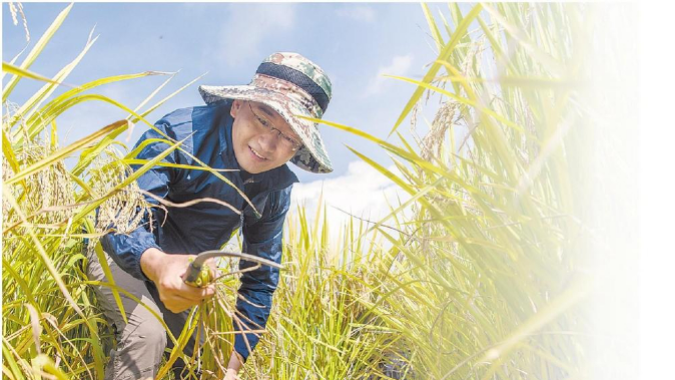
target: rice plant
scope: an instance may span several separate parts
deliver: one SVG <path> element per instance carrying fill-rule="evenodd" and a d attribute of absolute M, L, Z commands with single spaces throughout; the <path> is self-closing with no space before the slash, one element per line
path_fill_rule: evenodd
<path fill-rule="evenodd" d="M 141 122 L 151 126 L 144 117 L 168 100 L 173 94 L 157 102 L 143 111 L 135 111 L 117 101 L 92 92 L 106 84 L 168 73 L 148 72 L 103 78 L 70 89 L 57 96 L 49 98 L 74 69 L 96 40 L 90 36 L 82 52 L 50 79 L 29 71 L 30 67 L 65 20 L 73 4 L 62 11 L 20 64 L 15 64 L 21 53 L 9 63 L 3 62 L 3 71 L 12 75 L 4 89 L 2 130 L 3 146 L 3 375 L 9 378 L 37 378 L 47 374 L 61 378 L 101 378 L 111 338 L 109 330 L 99 311 L 83 270 L 86 259 L 83 250 L 84 238 L 95 243 L 97 238 L 108 231 L 103 223 L 114 221 L 117 225 L 132 229 L 138 225 L 137 207 L 145 208 L 145 204 L 134 179 L 153 166 L 156 162 L 143 162 L 144 166 L 132 175 L 128 164 L 134 162 L 135 152 L 122 153 L 118 146 L 127 150 L 116 138 L 134 123 Z M 86 101 L 100 101 L 130 113 L 126 119 L 101 125 L 99 130 L 66 146 L 61 146 L 58 137 L 57 116 Z M 12 91 L 23 78 L 45 81 L 44 85 L 22 105 L 11 103 Z M 72 169 L 65 166 L 64 158 L 80 155 Z M 93 212 L 98 207 L 102 217 L 96 222 Z M 154 92 L 141 105 L 151 100 Z M 174 150 L 179 143 L 171 142 Z"/>
<path fill-rule="evenodd" d="M 464 15 L 457 4 L 449 4 L 449 23 L 441 12 L 440 28 L 428 7 L 422 5 L 439 54 L 421 81 L 402 77 L 392 77 L 417 86 L 390 136 L 409 115 L 415 128 L 416 113 L 431 99 L 439 98 L 440 105 L 427 135 L 416 140 L 417 150 L 399 134 L 400 146 L 357 129 L 325 121 L 321 122 L 371 140 L 390 152 L 401 177 L 359 152 L 351 150 L 410 194 L 415 214 L 409 221 L 395 219 L 405 204 L 371 227 L 392 243 L 392 266 L 378 282 L 370 283 L 371 296 L 358 300 L 397 338 L 392 351 L 402 360 L 406 378 L 454 379 L 527 378 L 563 379 L 590 376 L 595 369 L 588 363 L 598 325 L 590 315 L 595 283 L 593 262 L 614 250 L 626 255 L 626 248 L 608 241 L 598 211 L 607 204 L 595 189 L 595 176 L 608 174 L 595 169 L 624 169 L 607 163 L 622 157 L 598 133 L 606 128 L 608 114 L 589 109 L 595 97 L 617 99 L 628 105 L 631 98 L 595 88 L 600 64 L 583 61 L 594 48 L 607 54 L 602 59 L 616 59 L 616 43 L 606 43 L 609 29 L 594 22 L 604 10 L 628 19 L 629 7 L 614 9 L 584 4 L 475 4 Z M 616 207 L 613 215 L 631 216 L 632 210 Z M 384 223 L 393 223 L 402 233 L 393 236 Z M 626 136 L 627 128 L 616 130 Z"/>
<path fill-rule="evenodd" d="M 587 310 L 592 298 L 591 259 L 608 250 L 591 210 L 605 205 L 594 188 L 593 169 L 616 157 L 607 142 L 595 143 L 602 128 L 587 104 L 595 94 L 585 85 L 595 73 L 583 59 L 597 44 L 599 7 L 587 4 L 542 4 L 501 3 L 471 5 L 466 13 L 455 3 L 436 17 L 428 6 L 422 5 L 438 55 L 422 80 L 393 77 L 411 84 L 412 96 L 389 135 L 399 138 L 399 144 L 357 129 L 328 121 L 316 121 L 368 139 L 389 152 L 400 176 L 356 150 L 353 155 L 373 166 L 411 196 L 405 202 L 391 206 L 391 214 L 378 221 L 365 222 L 353 217 L 347 226 L 330 226 L 320 205 L 312 225 L 303 207 L 288 216 L 283 256 L 284 266 L 267 330 L 240 375 L 241 379 L 554 379 L 590 377 L 588 359 L 594 327 Z M 6 110 L 3 119 L 3 375 L 9 378 L 36 378 L 45 373 L 61 378 L 101 378 L 111 338 L 83 272 L 82 238 L 96 240 L 110 223 L 135 228 L 137 210 L 145 206 L 133 180 L 158 162 L 138 162 L 115 138 L 136 121 L 150 125 L 144 118 L 165 100 L 140 113 L 102 96 L 83 92 L 109 83 L 157 74 L 152 72 L 100 79 L 67 91 L 51 100 L 49 96 L 81 59 L 82 54 L 51 79 L 29 72 L 30 65 L 67 16 L 69 5 L 21 64 L 3 63 L 3 70 L 14 75 L 2 95 Z M 237 278 L 233 263 L 223 262 L 216 296 L 195 309 L 158 377 L 167 379 L 171 362 L 181 356 L 179 347 L 193 331 L 205 336 L 200 356 L 184 359 L 204 376 L 221 377 L 233 344 L 231 326 L 238 318 L 233 308 Z M 102 101 L 130 112 L 129 119 L 115 122 L 77 142 L 60 148 L 55 120 L 65 110 L 87 100 Z M 420 131 L 417 114 L 433 100 L 438 100 L 436 115 L 424 136 L 408 142 L 397 130 L 408 117 L 414 131 Z M 8 104 L 10 94 L 22 77 L 43 80 L 47 84 L 22 106 Z M 343 230 L 339 246 L 329 245 L 328 228 Z M 74 168 L 64 167 L 63 158 L 82 152 Z M 143 165 L 137 172 L 128 171 L 128 164 Z M 98 207 L 101 217 L 97 224 L 91 213 Z M 168 141 L 173 149 L 180 149 L 180 142 Z M 412 209 L 412 218 L 401 212 Z"/>

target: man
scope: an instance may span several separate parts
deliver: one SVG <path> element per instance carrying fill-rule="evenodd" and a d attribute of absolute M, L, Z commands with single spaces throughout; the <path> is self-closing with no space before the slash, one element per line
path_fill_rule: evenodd
<path fill-rule="evenodd" d="M 250 84 L 242 86 L 200 86 L 199 91 L 207 105 L 176 110 L 159 120 L 154 126 L 176 141 L 185 140 L 182 147 L 188 154 L 177 149 L 162 160 L 166 163 L 199 166 L 194 157 L 215 169 L 240 169 L 221 173 L 251 200 L 249 204 L 235 188 L 207 171 L 158 166 L 143 174 L 137 181 L 140 188 L 154 195 L 145 198 L 157 206 L 159 197 L 176 204 L 203 198 L 214 198 L 232 206 L 211 202 L 200 202 L 187 207 L 152 207 L 154 229 L 146 223 L 128 235 L 110 233 L 101 239 L 102 247 L 112 260 L 108 260 L 116 282 L 161 315 L 174 335 L 179 336 L 190 308 L 214 294 L 214 287 L 198 288 L 184 284 L 183 277 L 190 259 L 201 251 L 219 249 L 230 239 L 233 230 L 240 226 L 243 239 L 243 252 L 277 262 L 281 261 L 283 224 L 290 204 L 291 187 L 298 179 L 285 164 L 289 161 L 306 170 L 318 173 L 331 173 L 332 168 L 316 124 L 296 117 L 300 115 L 321 118 L 331 98 L 331 81 L 319 66 L 297 53 L 275 53 L 263 61 Z M 165 331 L 160 322 L 145 308 L 120 293 L 129 322 L 125 324 L 108 287 L 98 287 L 97 294 L 105 315 L 114 325 L 118 346 L 111 353 L 111 361 L 106 369 L 106 379 L 132 379 L 152 377 L 156 374 L 167 342 Z M 248 323 L 248 328 L 257 329 L 266 325 L 279 275 L 278 269 L 264 265 L 242 275 L 236 307 Z M 256 334 L 236 334 L 234 351 L 228 364 L 227 378 L 233 379 L 257 342 Z M 170 145 L 156 142 L 145 145 L 138 158 L 150 160 L 167 149 Z M 90 255 L 89 276 L 105 282 L 105 276 L 95 255 Z M 136 146 L 163 136 L 150 129 L 141 137 Z M 240 261 L 240 270 L 254 266 L 252 262 Z M 180 361 L 173 371 L 180 377 Z M 185 350 L 191 356 L 194 341 Z"/>

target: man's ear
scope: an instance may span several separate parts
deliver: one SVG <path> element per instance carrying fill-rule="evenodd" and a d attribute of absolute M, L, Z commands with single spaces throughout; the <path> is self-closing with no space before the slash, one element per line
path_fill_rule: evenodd
<path fill-rule="evenodd" d="M 230 111 L 230 115 L 234 118 L 236 118 L 236 116 L 243 104 L 243 103 L 241 100 L 237 99 L 235 99 L 232 104 Z"/>

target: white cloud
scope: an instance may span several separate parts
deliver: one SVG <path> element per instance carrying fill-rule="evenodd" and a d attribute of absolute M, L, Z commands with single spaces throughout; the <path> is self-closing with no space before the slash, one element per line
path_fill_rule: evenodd
<path fill-rule="evenodd" d="M 361 5 L 362 6 L 355 6 L 350 4 L 345 6 L 337 11 L 337 15 L 359 21 L 369 22 L 367 23 L 373 22 L 375 18 L 375 14 L 374 10 L 370 7 Z"/>
<path fill-rule="evenodd" d="M 382 91 L 387 80 L 388 82 L 392 79 L 383 77 L 383 75 L 397 75 L 401 76 L 406 74 L 410 68 L 413 58 L 412 54 L 401 56 L 395 56 L 389 65 L 380 67 L 375 77 L 371 79 L 363 96 L 368 96 L 376 94 Z"/>
<path fill-rule="evenodd" d="M 290 29 L 294 25 L 295 11 L 295 5 L 291 3 L 256 3 L 254 4 L 238 4 L 230 8 L 230 17 L 224 24 L 224 28 L 221 32 L 221 41 L 218 57 L 229 66 L 233 66 L 252 57 L 260 56 L 259 45 L 263 40 L 282 31 Z"/>
<path fill-rule="evenodd" d="M 289 213 L 289 219 L 294 217 L 298 206 L 304 206 L 308 222 L 313 223 L 321 194 L 326 207 L 331 245 L 335 246 L 341 229 L 349 222 L 350 216 L 341 210 L 361 218 L 376 222 L 391 213 L 390 206 L 394 209 L 411 197 L 397 185 L 363 161 L 356 161 L 349 164 L 347 173 L 341 177 L 307 183 L 298 183 L 293 186 L 291 209 Z M 400 177 L 400 172 L 392 165 L 388 169 Z M 389 219 L 383 224 L 395 226 L 394 219 Z M 366 223 L 366 228 L 372 225 Z M 394 231 L 389 232 L 396 235 Z"/>

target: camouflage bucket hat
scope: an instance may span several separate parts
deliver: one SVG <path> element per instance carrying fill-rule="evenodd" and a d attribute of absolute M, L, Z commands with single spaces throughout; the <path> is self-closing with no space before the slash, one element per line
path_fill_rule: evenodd
<path fill-rule="evenodd" d="M 207 105 L 226 99 L 237 99 L 262 103 L 274 109 L 292 128 L 302 140 L 303 145 L 290 161 L 303 169 L 316 173 L 332 173 L 332 166 L 318 129 L 318 124 L 293 116 L 300 115 L 320 119 L 325 112 L 331 97 L 331 81 L 321 68 L 300 54 L 288 52 L 278 52 L 267 57 L 259 66 L 251 83 L 247 85 L 235 86 L 199 86 L 199 92 Z"/>

